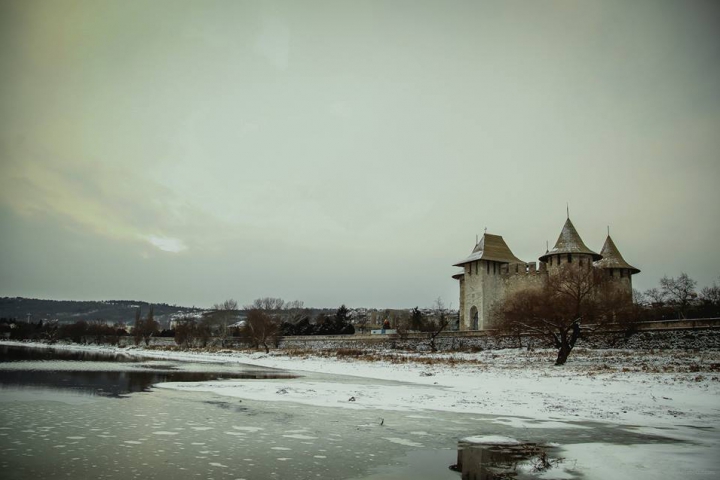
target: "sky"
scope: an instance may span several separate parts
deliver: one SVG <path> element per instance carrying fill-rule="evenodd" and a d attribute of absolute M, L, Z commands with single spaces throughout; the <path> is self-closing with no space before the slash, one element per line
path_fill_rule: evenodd
<path fill-rule="evenodd" d="M 720 3 L 713 1 L 309 1 L 55 1 L 5 0 L 0 9 L 0 296 L 87 300 L 130 299 L 203 307 L 234 297 L 241 305 L 265 296 L 304 300 L 306 306 L 428 307 L 438 298 L 457 309 L 459 292 L 452 265 L 469 255 L 482 232 L 502 235 L 517 257 L 533 262 L 557 241 L 569 205 L 570 217 L 588 247 L 599 252 L 609 230 L 624 259 L 643 271 L 632 280 L 639 291 L 657 286 L 660 278 L 686 272 L 702 287 L 720 279 Z"/>

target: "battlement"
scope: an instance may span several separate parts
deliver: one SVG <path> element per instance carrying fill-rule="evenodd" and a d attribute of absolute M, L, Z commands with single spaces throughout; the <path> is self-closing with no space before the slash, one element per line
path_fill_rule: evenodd
<path fill-rule="evenodd" d="M 528 289 L 542 289 L 547 283 L 549 277 L 559 272 L 564 265 L 569 264 L 605 270 L 606 275 L 629 297 L 632 291 L 632 275 L 640 272 L 623 259 L 609 235 L 600 254 L 594 252 L 585 245 L 574 226 L 568 217 L 554 247 L 539 258 L 540 262 L 525 262 L 514 255 L 502 236 L 485 233 L 476 243 L 470 255 L 454 265 L 463 269 L 452 277 L 460 282 L 460 330 L 481 330 L 489 327 L 494 306 L 509 296 Z"/>
<path fill-rule="evenodd" d="M 523 264 L 519 263 L 511 264 L 502 264 L 500 267 L 500 271 L 501 275 L 513 275 L 532 274 L 541 273 L 546 271 L 546 265 L 541 262 L 538 269 L 537 262 L 528 262 Z"/>

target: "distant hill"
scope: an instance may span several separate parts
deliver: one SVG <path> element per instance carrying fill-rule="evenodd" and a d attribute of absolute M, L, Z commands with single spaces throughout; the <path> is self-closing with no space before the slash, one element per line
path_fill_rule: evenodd
<path fill-rule="evenodd" d="M 57 320 L 63 323 L 73 323 L 79 320 L 91 321 L 96 320 L 102 320 L 110 324 L 118 323 L 133 324 L 136 310 L 140 307 L 143 318 L 147 313 L 151 305 L 154 310 L 154 317 L 162 327 L 166 327 L 171 319 L 177 317 L 185 315 L 198 315 L 205 309 L 164 304 L 152 304 L 142 301 L 128 300 L 86 301 L 48 300 L 17 297 L 0 297 L 0 318 L 13 318 L 20 320 L 40 321 Z"/>
<path fill-rule="evenodd" d="M 90 321 L 101 320 L 109 324 L 122 323 L 131 326 L 134 322 L 136 309 L 140 308 L 142 317 L 146 316 L 151 305 L 154 310 L 154 317 L 162 328 L 168 328 L 171 320 L 183 316 L 198 316 L 211 310 L 199 308 L 164 304 L 152 304 L 148 302 L 133 300 L 82 301 L 64 300 L 49 300 L 18 297 L 0 297 L 0 319 L 13 319 L 32 322 L 56 320 L 62 323 L 73 323 L 80 320 Z M 367 319 L 376 324 L 381 323 L 382 319 L 409 313 L 410 309 L 349 308 L 348 315 L 353 323 Z M 330 317 L 335 314 L 336 308 L 303 308 L 303 314 L 313 322 L 320 313 Z M 431 317 L 435 314 L 432 309 L 420 309 L 426 317 Z M 242 317 L 246 310 L 242 309 L 236 312 Z M 458 311 L 448 310 L 449 315 L 456 315 Z"/>

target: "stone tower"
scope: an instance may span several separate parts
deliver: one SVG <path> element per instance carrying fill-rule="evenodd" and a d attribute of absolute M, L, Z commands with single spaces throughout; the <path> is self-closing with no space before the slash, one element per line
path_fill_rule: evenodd
<path fill-rule="evenodd" d="M 594 263 L 594 267 L 604 269 L 608 275 L 619 290 L 626 294 L 631 298 L 632 296 L 632 280 L 631 276 L 640 272 L 640 270 L 632 266 L 625 261 L 609 234 L 608 235 L 601 251 L 602 258 Z"/>
<path fill-rule="evenodd" d="M 512 274 L 525 274 L 528 268 L 527 264 L 514 255 L 504 240 L 502 236 L 485 233 L 467 258 L 453 265 L 462 267 L 463 271 L 452 276 L 460 282 L 460 322 L 459 329 L 464 330 L 480 330 L 488 327 L 491 309 L 495 302 L 503 298 L 507 289 L 508 277 Z"/>
<path fill-rule="evenodd" d="M 571 221 L 568 217 L 562 229 L 554 248 L 539 258 L 540 262 L 545 263 L 549 274 L 555 274 L 562 264 L 573 263 L 590 266 L 593 262 L 602 259 L 601 255 L 589 249 L 584 243 Z"/>

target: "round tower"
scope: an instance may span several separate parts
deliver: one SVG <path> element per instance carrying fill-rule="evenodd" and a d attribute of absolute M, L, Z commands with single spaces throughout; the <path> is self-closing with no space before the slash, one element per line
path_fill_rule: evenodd
<path fill-rule="evenodd" d="M 601 255 L 589 249 L 584 243 L 571 221 L 568 217 L 553 249 L 547 252 L 538 259 L 545 264 L 549 274 L 555 273 L 564 264 L 575 264 L 581 266 L 591 266 L 593 262 L 603 259 Z"/>
<path fill-rule="evenodd" d="M 639 273 L 641 271 L 626 262 L 613 241 L 609 234 L 608 235 L 601 251 L 602 258 L 594 263 L 595 268 L 600 268 L 606 271 L 612 282 L 629 295 L 632 296 L 632 275 Z"/>

